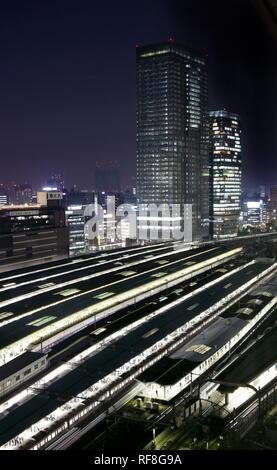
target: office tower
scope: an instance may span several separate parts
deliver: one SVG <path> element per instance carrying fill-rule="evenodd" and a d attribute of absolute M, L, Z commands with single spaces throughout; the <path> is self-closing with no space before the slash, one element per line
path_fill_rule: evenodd
<path fill-rule="evenodd" d="M 63 191 L 65 186 L 64 183 L 64 179 L 62 174 L 57 174 L 53 173 L 49 179 L 47 183 L 47 188 L 48 186 L 49 190 L 55 190 L 55 189 L 62 192 Z"/>
<path fill-rule="evenodd" d="M 8 204 L 8 193 L 7 188 L 4 186 L 5 185 L 0 183 L 0 206 L 7 204 Z"/>
<path fill-rule="evenodd" d="M 32 185 L 28 184 L 20 184 L 15 188 L 16 202 L 18 204 L 28 204 L 32 203 L 33 194 L 33 190 Z"/>
<path fill-rule="evenodd" d="M 261 199 L 266 199 L 267 192 L 266 191 L 266 186 L 264 185 L 260 185 L 259 191 L 259 195 Z"/>
<path fill-rule="evenodd" d="M 67 207 L 65 212 L 66 218 L 66 224 L 68 228 L 69 236 L 69 256 L 71 257 L 80 255 L 86 253 L 85 228 L 85 224 L 86 220 L 85 213 L 85 206 L 79 205 L 74 205 Z"/>
<path fill-rule="evenodd" d="M 95 192 L 88 190 L 80 190 L 76 188 L 72 188 L 67 194 L 66 197 L 67 205 L 70 206 L 75 205 L 79 206 L 83 206 L 91 204 L 93 204 L 95 199 Z"/>
<path fill-rule="evenodd" d="M 170 40 L 168 43 L 146 46 L 137 48 L 137 188 L 139 204 L 145 205 L 154 204 L 158 205 L 165 204 L 192 204 L 193 239 L 201 239 L 208 235 L 208 186 L 209 182 L 208 173 L 208 82 L 206 60 L 206 56 L 201 53 L 189 49 Z"/>
<path fill-rule="evenodd" d="M 68 230 L 65 223 L 65 215 L 64 210 L 60 204 L 60 200 L 52 193 L 40 193 L 38 197 L 40 204 L 3 206 L 0 209 L 0 266 L 36 259 L 55 259 L 58 257 L 66 257 L 68 253 Z M 45 195 L 44 199 L 40 196 Z"/>
<path fill-rule="evenodd" d="M 137 195 L 136 188 L 132 187 L 129 187 L 123 192 L 124 204 L 130 204 L 136 206 L 137 204 Z"/>
<path fill-rule="evenodd" d="M 222 238 L 228 238 L 237 236 L 238 230 L 241 207 L 241 180 L 242 176 L 241 167 L 241 128 L 239 116 L 223 110 L 223 111 L 210 112 L 210 190 L 211 228 L 213 237 L 217 239 Z"/>
<path fill-rule="evenodd" d="M 8 196 L 5 194 L 0 193 L 0 206 L 5 205 L 9 204 L 8 203 Z"/>
<path fill-rule="evenodd" d="M 277 186 L 273 187 L 272 186 L 270 193 L 271 205 L 273 210 L 276 211 L 277 211 Z"/>
<path fill-rule="evenodd" d="M 119 193 L 121 189 L 120 178 L 120 167 L 118 161 L 111 161 L 106 165 L 101 165 L 98 161 L 95 169 L 95 188 L 97 192 Z"/>
<path fill-rule="evenodd" d="M 243 219 L 244 225 L 248 226 L 261 227 L 264 222 L 265 216 L 265 205 L 262 199 L 249 198 L 248 200 L 244 201 L 243 208 Z"/>

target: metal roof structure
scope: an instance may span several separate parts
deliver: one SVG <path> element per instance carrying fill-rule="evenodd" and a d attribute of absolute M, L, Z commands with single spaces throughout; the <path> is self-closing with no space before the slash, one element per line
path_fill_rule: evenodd
<path fill-rule="evenodd" d="M 260 304 L 256 304 L 255 310 L 244 308 L 238 309 L 237 305 L 233 306 L 221 315 L 209 326 L 205 330 L 189 341 L 168 357 L 162 359 L 147 370 L 138 378 L 141 382 L 148 383 L 157 383 L 162 386 L 173 385 L 183 378 L 187 374 L 191 372 L 200 364 L 208 359 L 215 354 L 237 334 L 253 316 L 270 302 L 271 298 L 263 297 Z M 245 296 L 246 304 L 251 296 Z"/>

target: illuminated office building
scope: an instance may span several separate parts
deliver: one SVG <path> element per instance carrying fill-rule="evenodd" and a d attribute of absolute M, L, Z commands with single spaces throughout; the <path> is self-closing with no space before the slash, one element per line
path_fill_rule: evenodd
<path fill-rule="evenodd" d="M 86 220 L 85 213 L 85 206 L 79 205 L 71 205 L 73 206 L 68 206 L 65 212 L 66 218 L 66 224 L 68 228 L 69 238 L 69 256 L 71 257 L 78 256 L 87 252 L 88 250 L 86 245 L 85 234 L 85 224 Z"/>
<path fill-rule="evenodd" d="M 253 200 L 244 201 L 243 207 L 243 211 L 244 223 L 247 226 L 260 226 L 263 224 L 265 215 L 264 204 L 262 200 L 258 200 L 251 199 Z"/>
<path fill-rule="evenodd" d="M 241 165 L 241 128 L 239 116 L 225 111 L 210 112 L 210 205 L 211 227 L 212 236 L 217 239 L 236 237 L 238 233 L 239 222 L 241 207 L 241 180 L 242 176 Z"/>
<path fill-rule="evenodd" d="M 209 215 L 208 200 L 208 140 L 209 134 L 208 111 L 208 84 L 206 56 L 201 53 L 193 51 L 170 40 L 168 43 L 146 46 L 137 48 L 137 181 L 138 203 L 144 205 L 155 204 L 159 206 L 163 204 L 169 204 L 192 205 L 192 230 L 194 239 L 201 239 L 208 235 L 208 219 Z"/>
<path fill-rule="evenodd" d="M 47 186 L 52 189 L 54 190 L 55 189 L 59 191 L 63 192 L 65 186 L 64 181 L 63 175 L 61 174 L 57 174 L 53 173 L 49 179 L 47 183 Z"/>
<path fill-rule="evenodd" d="M 64 210 L 61 206 L 62 193 L 44 193 L 40 192 L 38 195 L 38 204 L 28 205 L 5 205 L 0 208 L 0 266 L 24 262 L 37 259 L 44 261 L 57 259 L 57 257 L 66 257 L 68 253 L 68 230 L 65 223 L 65 215 Z"/>
<path fill-rule="evenodd" d="M 8 203 L 8 195 L 0 190 L 0 206 L 7 205 Z"/>

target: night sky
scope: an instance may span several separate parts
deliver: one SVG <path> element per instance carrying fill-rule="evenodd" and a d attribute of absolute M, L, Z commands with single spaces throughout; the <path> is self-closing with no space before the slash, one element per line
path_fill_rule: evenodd
<path fill-rule="evenodd" d="M 100 2 L 83 0 L 31 1 L 2 0 L 0 6 L 0 154 L 1 162 L 0 181 L 30 182 L 35 185 L 43 184 L 52 172 L 63 172 L 68 189 L 75 183 L 82 187 L 92 187 L 95 161 L 119 160 L 121 164 L 123 184 L 129 184 L 135 174 L 136 150 L 135 135 L 136 129 L 135 46 L 164 40 L 173 35 L 177 41 L 208 52 L 209 62 L 210 110 L 224 108 L 241 115 L 243 130 L 244 187 L 250 189 L 259 184 L 277 184 L 277 43 L 267 22 L 255 8 L 255 0 L 105 0 Z"/>

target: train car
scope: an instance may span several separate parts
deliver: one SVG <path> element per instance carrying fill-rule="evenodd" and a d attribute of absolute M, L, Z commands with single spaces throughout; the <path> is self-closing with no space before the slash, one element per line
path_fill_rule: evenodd
<path fill-rule="evenodd" d="M 20 386 L 43 370 L 48 367 L 48 360 L 46 354 L 37 352 L 27 351 L 0 367 L 0 398 L 2 398 L 9 393 Z"/>

